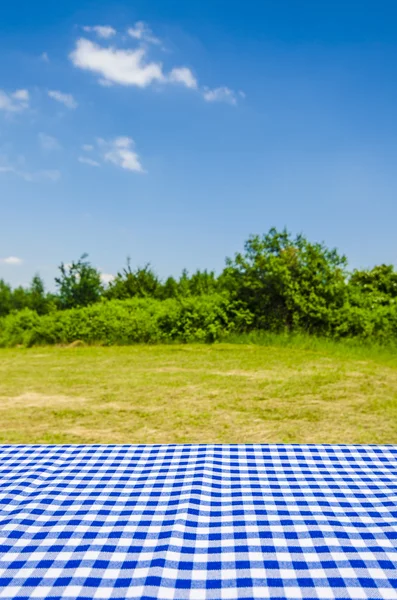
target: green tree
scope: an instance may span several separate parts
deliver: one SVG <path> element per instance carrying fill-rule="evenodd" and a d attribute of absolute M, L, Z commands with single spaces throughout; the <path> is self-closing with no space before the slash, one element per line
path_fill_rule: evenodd
<path fill-rule="evenodd" d="M 87 306 L 96 302 L 100 299 L 103 289 L 101 278 L 99 271 L 93 267 L 87 259 L 88 255 L 84 253 L 77 262 L 72 262 L 69 266 L 62 263 L 59 267 L 61 275 L 55 279 L 58 290 L 60 307 L 64 309 L 70 308 Z"/>
<path fill-rule="evenodd" d="M 328 333 L 332 320 L 332 311 L 343 305 L 346 295 L 346 258 L 340 255 L 335 249 L 329 250 L 322 244 L 308 242 L 301 234 L 294 238 L 285 230 L 280 232 L 273 228 L 263 236 L 251 236 L 245 244 L 245 252 L 236 254 L 234 260 L 227 258 L 227 265 L 221 279 L 222 286 L 227 288 L 254 316 L 253 327 L 277 330 L 290 330 L 299 329 L 319 333 Z"/>
<path fill-rule="evenodd" d="M 174 277 L 171 276 L 167 278 L 165 282 L 161 287 L 159 294 L 160 298 L 166 300 L 164 299 L 176 298 L 178 295 L 178 283 Z"/>
<path fill-rule="evenodd" d="M 12 307 L 13 311 L 19 311 L 25 308 L 30 308 L 31 300 L 29 290 L 21 286 L 19 286 L 12 291 Z"/>
<path fill-rule="evenodd" d="M 190 290 L 190 280 L 189 275 L 187 269 L 183 269 L 183 270 L 178 282 L 178 296 L 183 297 L 188 297 L 191 295 Z"/>
<path fill-rule="evenodd" d="M 203 271 L 197 270 L 191 277 L 189 283 L 190 293 L 194 296 L 206 295 L 216 293 L 218 290 L 218 284 L 217 279 L 214 272 L 205 270 Z"/>
<path fill-rule="evenodd" d="M 13 307 L 12 304 L 12 291 L 11 286 L 6 283 L 3 279 L 0 279 L 0 317 L 8 315 L 11 311 Z"/>
<path fill-rule="evenodd" d="M 29 288 L 30 300 L 29 304 L 31 309 L 36 311 L 39 315 L 46 314 L 49 308 L 49 298 L 46 293 L 44 283 L 40 276 L 37 273 L 33 278 Z"/>
<path fill-rule="evenodd" d="M 127 265 L 115 278 L 110 284 L 104 295 L 111 299 L 126 299 L 136 297 L 157 297 L 161 285 L 157 276 L 148 264 L 132 271 L 130 258 L 128 256 L 127 261 Z"/>

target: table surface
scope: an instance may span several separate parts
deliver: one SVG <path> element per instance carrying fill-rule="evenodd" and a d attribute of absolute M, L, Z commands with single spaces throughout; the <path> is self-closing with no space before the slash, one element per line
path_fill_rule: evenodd
<path fill-rule="evenodd" d="M 397 446 L 256 445 L 18 446 L 0 446 L 0 599 L 84 599 L 125 598 L 196 599 L 267 598 L 276 599 L 312 598 L 327 599 L 397 599 Z"/>

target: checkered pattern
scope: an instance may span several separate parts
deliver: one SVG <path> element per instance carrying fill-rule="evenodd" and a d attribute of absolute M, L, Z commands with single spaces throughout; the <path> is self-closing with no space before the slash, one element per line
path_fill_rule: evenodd
<path fill-rule="evenodd" d="M 20 599 L 171 599 L 397 599 L 397 446 L 199 445 L 141 446 L 0 446 L 0 599 Z"/>

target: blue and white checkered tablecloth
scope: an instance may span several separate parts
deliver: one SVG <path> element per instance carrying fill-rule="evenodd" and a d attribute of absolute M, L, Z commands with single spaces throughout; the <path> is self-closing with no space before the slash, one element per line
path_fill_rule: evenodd
<path fill-rule="evenodd" d="M 0 599 L 125 599 L 129 598 L 164 599 L 268 599 L 397 599 L 397 446 L 243 445 L 74 446 L 8 446 L 0 446 Z"/>

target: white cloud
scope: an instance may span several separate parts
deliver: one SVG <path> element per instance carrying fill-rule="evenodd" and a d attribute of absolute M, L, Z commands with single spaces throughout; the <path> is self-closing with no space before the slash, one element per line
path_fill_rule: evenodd
<path fill-rule="evenodd" d="M 29 92 L 25 89 L 22 89 L 15 91 L 12 95 L 13 98 L 19 101 L 24 102 L 28 102 L 29 100 Z"/>
<path fill-rule="evenodd" d="M 12 256 L 9 256 L 9 257 L 1 259 L 0 258 L 0 262 L 1 264 L 14 265 L 21 265 L 23 262 L 24 261 L 20 258 Z"/>
<path fill-rule="evenodd" d="M 127 30 L 128 35 L 134 39 L 138 40 L 142 42 L 145 42 L 157 45 L 161 44 L 160 40 L 154 36 L 151 30 L 146 23 L 142 21 L 137 21 L 135 25 Z"/>
<path fill-rule="evenodd" d="M 146 52 L 142 47 L 134 50 L 119 50 L 113 47 L 103 48 L 96 44 L 83 38 L 78 40 L 74 51 L 70 54 L 70 58 L 75 67 L 85 70 L 91 71 L 101 76 L 101 79 L 108 83 L 115 83 L 128 86 L 137 86 L 143 88 L 154 82 L 160 82 L 164 81 L 164 77 L 161 63 L 151 62 L 147 63 L 144 61 Z"/>
<path fill-rule="evenodd" d="M 140 162 L 140 158 L 134 149 L 134 141 L 128 137 L 118 137 L 111 141 L 107 141 L 100 139 L 98 141 L 99 146 L 103 149 L 103 159 L 107 162 L 109 162 L 126 170 L 143 173 L 144 170 Z"/>
<path fill-rule="evenodd" d="M 43 52 L 40 57 L 42 61 L 47 62 L 47 63 L 50 62 L 49 56 L 48 56 L 47 52 Z"/>
<path fill-rule="evenodd" d="M 214 89 L 204 88 L 203 97 L 208 102 L 225 102 L 234 105 L 238 104 L 237 103 L 236 95 L 234 91 L 226 87 L 219 87 Z"/>
<path fill-rule="evenodd" d="M 107 285 L 112 282 L 115 278 L 115 276 L 111 274 L 105 273 L 101 273 L 100 276 L 101 280 L 103 284 Z"/>
<path fill-rule="evenodd" d="M 225 102 L 236 106 L 238 95 L 243 96 L 242 92 L 237 93 L 225 86 L 212 89 L 205 87 L 199 87 L 198 81 L 191 69 L 185 66 L 174 67 L 168 72 L 164 72 L 163 63 L 148 59 L 149 46 L 144 42 L 161 43 L 158 39 L 153 36 L 149 27 L 144 22 L 140 21 L 128 30 L 129 36 L 138 41 L 137 47 L 128 49 L 111 46 L 104 47 L 86 38 L 81 38 L 76 41 L 75 49 L 70 53 L 69 58 L 75 67 L 83 70 L 92 72 L 98 76 L 98 83 L 104 86 L 119 85 L 145 88 L 154 84 L 178 84 L 199 92 L 207 102 Z"/>
<path fill-rule="evenodd" d="M 95 147 L 89 143 L 82 146 L 83 150 L 90 152 L 94 152 L 94 158 L 87 156 L 79 156 L 78 160 L 80 163 L 94 167 L 100 167 L 102 163 L 108 162 L 128 171 L 140 173 L 145 172 L 141 163 L 140 158 L 136 151 L 134 141 L 129 137 L 123 135 L 111 140 L 106 140 L 102 138 L 97 138 Z"/>
<path fill-rule="evenodd" d="M 173 68 L 169 75 L 169 81 L 182 84 L 191 89 L 197 89 L 198 85 L 197 81 L 190 69 L 186 67 Z"/>
<path fill-rule="evenodd" d="M 107 25 L 105 26 L 95 25 L 97 26 L 85 26 L 84 25 L 83 30 L 87 32 L 93 32 L 97 34 L 97 36 L 103 39 L 108 39 L 112 37 L 117 33 L 115 29 L 112 27 Z"/>
<path fill-rule="evenodd" d="M 76 109 L 78 105 L 72 94 L 63 93 L 58 90 L 51 90 L 49 91 L 48 92 L 48 96 L 53 99 L 60 103 L 64 104 L 67 108 L 72 109 Z"/>
<path fill-rule="evenodd" d="M 100 163 L 90 158 L 86 157 L 81 157 L 81 155 L 78 159 L 78 160 L 80 163 L 89 165 L 95 167 L 99 167 L 100 165 Z"/>
<path fill-rule="evenodd" d="M 80 39 L 70 57 L 74 65 L 78 68 L 91 71 L 100 75 L 99 83 L 106 85 L 118 84 L 128 86 L 135 86 L 144 88 L 156 82 L 161 83 L 180 83 L 191 89 L 198 89 L 197 81 L 190 69 L 186 67 L 180 67 L 172 69 L 168 76 L 164 74 L 162 63 L 146 62 L 145 58 L 147 53 L 145 48 L 121 50 L 113 47 L 104 48 L 86 39 Z"/>
<path fill-rule="evenodd" d="M 39 133 L 38 136 L 41 147 L 45 150 L 51 151 L 53 150 L 57 150 L 61 149 L 61 146 L 58 140 L 54 137 L 50 135 L 48 135 L 44 133 Z"/>
<path fill-rule="evenodd" d="M 55 182 L 59 180 L 62 174 L 57 170 L 41 170 L 32 172 L 21 170 L 14 166 L 10 165 L 0 166 L 0 173 L 7 174 L 12 174 L 28 182 L 33 182 L 50 181 Z"/>
<path fill-rule="evenodd" d="M 25 89 L 21 89 L 11 93 L 7 93 L 0 89 L 0 110 L 3 110 L 7 112 L 17 112 L 22 111 L 29 108 L 29 99 L 30 101 L 29 92 Z"/>

